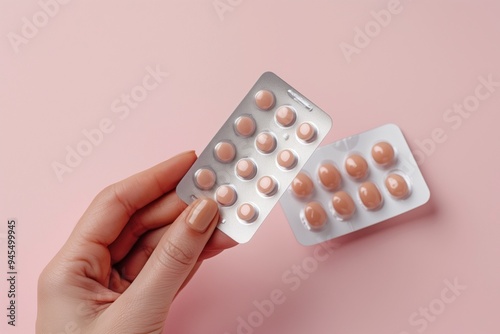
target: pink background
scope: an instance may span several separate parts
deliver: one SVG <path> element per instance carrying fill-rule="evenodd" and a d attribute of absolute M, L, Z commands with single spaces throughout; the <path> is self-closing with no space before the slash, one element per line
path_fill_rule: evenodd
<path fill-rule="evenodd" d="M 303 247 L 296 242 L 280 207 L 276 207 L 253 239 L 207 262 L 174 304 L 167 325 L 167 333 L 237 333 L 238 318 L 259 320 L 254 302 L 265 300 L 278 288 L 286 299 L 250 331 L 239 333 L 382 333 L 386 334 L 441 333 L 497 333 L 500 323 L 498 315 L 500 293 L 499 156 L 500 86 L 454 129 L 444 118 L 449 108 L 472 99 L 481 76 L 500 82 L 500 7 L 497 1 L 401 1 L 399 11 L 386 26 L 372 32 L 371 42 L 350 56 L 350 63 L 339 48 L 342 42 L 354 45 L 355 28 L 380 28 L 370 13 L 387 8 L 391 1 L 218 1 L 232 7 L 218 17 L 212 1 L 72 1 L 62 6 L 16 53 L 8 38 L 10 32 L 21 34 L 24 16 L 30 20 L 41 10 L 37 1 L 2 1 L 0 5 L 0 153 L 0 237 L 1 241 L 0 310 L 6 305 L 5 254 L 6 219 L 18 218 L 19 272 L 18 327 L 8 327 L 1 311 L 0 333 L 29 333 L 34 331 L 36 283 L 40 271 L 56 253 L 95 194 L 105 186 L 185 150 L 195 148 L 199 153 L 263 71 L 272 70 L 333 116 L 334 127 L 324 144 L 390 122 L 400 125 L 412 148 L 420 152 L 421 168 L 431 190 L 431 201 L 421 208 L 335 242 L 332 254 L 316 266 L 311 259 L 316 247 Z M 67 146 L 74 148 L 85 138 L 81 131 L 93 129 L 107 117 L 115 127 L 89 155 L 59 182 L 51 166 L 54 161 L 64 162 Z M 111 110 L 111 103 L 141 84 L 148 65 L 170 73 L 124 120 Z M 442 302 L 441 292 L 454 280 L 467 287 L 449 303 Z M 291 290 L 290 270 L 306 263 L 311 272 Z M 431 152 L 424 156 L 418 142 L 428 142 L 436 128 L 444 134 Z M 429 306 L 435 315 L 428 321 L 418 313 Z"/>

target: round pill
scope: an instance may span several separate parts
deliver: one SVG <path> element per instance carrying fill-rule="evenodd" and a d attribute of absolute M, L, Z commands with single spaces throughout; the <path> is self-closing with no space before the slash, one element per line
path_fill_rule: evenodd
<path fill-rule="evenodd" d="M 392 163 L 394 159 L 395 154 L 393 146 L 387 142 L 379 142 L 372 147 L 371 153 L 373 158 L 375 162 L 381 165 L 388 165 Z"/>
<path fill-rule="evenodd" d="M 266 154 L 270 153 L 274 151 L 276 147 L 276 140 L 274 136 L 271 133 L 267 132 L 262 132 L 256 137 L 256 141 L 255 141 L 257 149 L 263 153 L 267 153 Z"/>
<path fill-rule="evenodd" d="M 294 195 L 300 198 L 305 198 L 311 195 L 314 189 L 314 185 L 311 179 L 308 175 L 303 172 L 300 172 L 293 180 L 291 186 L 292 191 Z"/>
<path fill-rule="evenodd" d="M 246 158 L 239 160 L 236 165 L 236 174 L 240 177 L 246 180 L 252 179 L 256 174 L 257 170 L 257 168 L 252 160 L 247 158 Z"/>
<path fill-rule="evenodd" d="M 385 185 L 387 189 L 391 195 L 398 199 L 402 199 L 408 196 L 409 194 L 409 187 L 405 179 L 405 178 L 398 174 L 393 173 L 389 175 L 388 175 L 385 181 Z"/>
<path fill-rule="evenodd" d="M 368 170 L 368 165 L 365 159 L 361 156 L 357 154 L 353 154 L 346 159 L 345 164 L 345 168 L 347 173 L 352 177 L 356 179 L 360 179 L 364 178 L 367 174 Z"/>
<path fill-rule="evenodd" d="M 252 136 L 255 132 L 256 128 L 256 124 L 254 119 L 250 116 L 244 115 L 245 116 L 240 116 L 235 122 L 235 130 L 237 134 L 243 137 L 248 137 Z"/>
<path fill-rule="evenodd" d="M 320 203 L 316 202 L 309 202 L 304 209 L 304 217 L 307 223 L 310 228 L 315 230 L 320 229 L 324 226 L 327 220 L 327 216 L 326 212 Z"/>
<path fill-rule="evenodd" d="M 296 166 L 297 162 L 297 158 L 293 151 L 292 151 L 288 149 L 284 149 L 278 153 L 277 158 L 278 165 L 285 169 L 291 169 Z"/>
<path fill-rule="evenodd" d="M 197 170 L 194 175 L 195 185 L 200 189 L 204 190 L 208 190 L 212 188 L 215 184 L 216 180 L 216 176 L 214 172 L 210 169 L 206 168 L 202 168 L 198 170 Z"/>
<path fill-rule="evenodd" d="M 268 176 L 263 176 L 258 180 L 257 185 L 258 191 L 264 195 L 269 196 L 273 195 L 276 191 L 277 190 L 277 186 L 276 182 L 272 177 Z"/>
<path fill-rule="evenodd" d="M 301 123 L 297 129 L 296 133 L 298 138 L 308 143 L 314 141 L 314 140 L 316 136 L 316 131 L 315 127 L 311 124 L 306 122 L 302 123 Z"/>
<path fill-rule="evenodd" d="M 235 146 L 231 143 L 226 141 L 221 141 L 216 145 L 214 150 L 215 156 L 217 160 L 223 163 L 230 163 L 234 159 L 236 154 L 236 150 Z"/>
<path fill-rule="evenodd" d="M 289 106 L 280 106 L 276 111 L 276 120 L 281 126 L 286 127 L 293 125 L 296 119 L 296 114 L 293 108 Z"/>
<path fill-rule="evenodd" d="M 265 111 L 269 110 L 274 106 L 275 100 L 274 94 L 270 91 L 266 90 L 261 90 L 255 94 L 255 101 L 258 108 Z"/>
<path fill-rule="evenodd" d="M 223 185 L 219 187 L 218 187 L 215 194 L 217 202 L 224 206 L 231 206 L 235 202 L 237 198 L 237 194 L 234 188 L 228 185 Z"/>
<path fill-rule="evenodd" d="M 370 210 L 374 210 L 380 207 L 382 203 L 382 196 L 376 185 L 372 182 L 364 182 L 359 186 L 358 191 L 359 196 L 363 204 L 366 208 Z"/>
<path fill-rule="evenodd" d="M 329 163 L 324 163 L 319 166 L 318 171 L 318 177 L 321 184 L 328 190 L 332 191 L 338 189 L 341 183 L 341 175 L 337 168 L 333 164 Z"/>
<path fill-rule="evenodd" d="M 337 215 L 342 219 L 348 219 L 354 214 L 355 210 L 355 204 L 351 196 L 347 193 L 343 191 L 339 191 L 333 195 L 332 204 L 334 210 Z"/>
<path fill-rule="evenodd" d="M 250 203 L 243 203 L 238 207 L 237 212 L 238 217 L 242 220 L 249 223 L 253 221 L 257 218 L 258 214 L 258 212 L 254 205 Z"/>

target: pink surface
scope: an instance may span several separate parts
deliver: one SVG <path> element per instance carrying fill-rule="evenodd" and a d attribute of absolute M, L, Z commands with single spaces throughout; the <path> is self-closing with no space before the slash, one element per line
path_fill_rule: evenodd
<path fill-rule="evenodd" d="M 18 218 L 18 315 L 16 328 L 7 325 L 6 316 L 0 316 L 0 333 L 32 333 L 36 314 L 36 281 L 41 270 L 58 250 L 95 194 L 103 187 L 187 149 L 201 150 L 263 71 L 272 70 L 332 115 L 335 125 L 324 144 L 390 122 L 400 125 L 414 151 L 431 191 L 431 201 L 421 208 L 330 244 L 330 251 L 315 247 L 302 247 L 296 242 L 280 208 L 276 208 L 251 241 L 208 261 L 174 304 L 165 331 L 169 333 L 379 333 L 400 334 L 427 333 L 498 333 L 499 323 L 500 274 L 499 175 L 500 41 L 499 4 L 495 1 L 400 1 L 329 2 L 220 0 L 152 2 L 74 1 L 60 5 L 44 23 L 39 2 L 0 2 L 0 134 L 0 217 L 1 260 L 0 309 L 6 310 L 5 237 L 8 217 Z M 79 147 L 89 153 L 58 179 L 51 165 L 64 162 L 68 149 L 75 149 L 97 126 L 108 133 L 95 137 L 93 147 Z M 21 35 L 25 17 L 32 22 L 34 14 L 44 26 L 35 31 L 23 30 L 29 37 L 13 48 L 11 33 Z M 127 106 L 121 96 L 132 93 L 138 99 Z M 143 81 L 146 74 L 157 69 L 157 81 Z M 454 104 L 464 104 L 471 111 L 453 112 Z M 358 30 L 367 28 L 372 37 L 362 37 Z M 226 5 L 218 14 L 213 4 Z M 482 82 L 489 79 L 495 83 L 486 87 Z"/>

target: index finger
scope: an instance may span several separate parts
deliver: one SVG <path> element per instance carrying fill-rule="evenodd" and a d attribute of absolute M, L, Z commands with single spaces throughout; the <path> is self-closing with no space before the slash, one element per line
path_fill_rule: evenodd
<path fill-rule="evenodd" d="M 168 192 L 174 189 L 196 159 L 196 155 L 192 150 L 178 155 L 153 167 L 107 187 L 97 195 L 83 215 L 71 235 L 69 240 L 78 245 L 90 243 L 98 244 L 106 247 L 112 243 L 118 236 L 132 215 L 138 210 Z"/>

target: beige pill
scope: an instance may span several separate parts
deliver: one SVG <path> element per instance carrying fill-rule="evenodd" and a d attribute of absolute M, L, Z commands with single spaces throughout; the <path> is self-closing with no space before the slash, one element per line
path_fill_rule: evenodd
<path fill-rule="evenodd" d="M 355 204 L 351 196 L 347 193 L 343 191 L 338 191 L 333 195 L 332 204 L 334 210 L 337 215 L 342 219 L 348 219 L 354 214 L 355 210 Z"/>
<path fill-rule="evenodd" d="M 224 141 L 221 141 L 216 145 L 214 150 L 215 156 L 217 160 L 223 163 L 230 163 L 235 157 L 236 153 L 236 149 L 234 145 L 232 143 Z"/>
<path fill-rule="evenodd" d="M 341 175 L 337 168 L 333 164 L 329 163 L 322 163 L 318 169 L 318 177 L 321 184 L 327 189 L 331 191 L 338 189 L 341 184 L 342 178 L 341 180 Z"/>
<path fill-rule="evenodd" d="M 257 187 L 258 191 L 264 195 L 269 196 L 273 195 L 276 192 L 277 188 L 277 184 L 275 180 L 272 177 L 268 176 L 264 176 L 259 179 L 257 183 Z"/>
<path fill-rule="evenodd" d="M 226 185 L 221 185 L 223 186 L 218 187 L 215 194 L 217 202 L 224 206 L 231 206 L 235 202 L 237 198 L 237 194 L 234 188 L 230 186 Z"/>
<path fill-rule="evenodd" d="M 293 151 L 292 151 L 288 149 L 284 149 L 278 153 L 277 158 L 278 165 L 285 169 L 291 169 L 296 166 L 297 162 L 297 158 Z"/>
<path fill-rule="evenodd" d="M 274 151 L 276 147 L 276 140 L 274 136 L 271 133 L 267 132 L 261 132 L 257 137 L 255 142 L 256 144 L 257 149 L 263 153 L 267 153 L 266 154 L 270 153 Z"/>
<path fill-rule="evenodd" d="M 327 220 L 327 216 L 326 212 L 321 204 L 317 202 L 309 202 L 304 209 L 304 217 L 306 221 L 310 228 L 315 230 L 320 229 L 324 226 Z"/>
<path fill-rule="evenodd" d="M 306 142 L 313 142 L 316 137 L 316 131 L 315 127 L 311 124 L 306 122 L 302 123 L 301 123 L 297 129 L 296 133 L 298 138 Z"/>
<path fill-rule="evenodd" d="M 238 176 L 246 180 L 252 179 L 256 174 L 257 170 L 257 168 L 252 160 L 247 158 L 246 158 L 239 160 L 236 165 L 236 172 Z"/>
<path fill-rule="evenodd" d="M 398 174 L 393 173 L 389 175 L 388 175 L 385 181 L 385 185 L 391 195 L 398 199 L 402 199 L 408 196 L 409 194 L 409 187 L 405 179 L 405 178 Z"/>
<path fill-rule="evenodd" d="M 368 170 L 368 165 L 365 159 L 361 156 L 357 154 L 353 154 L 346 159 L 345 164 L 345 168 L 347 173 L 351 176 L 356 179 L 360 179 L 364 178 L 367 174 Z"/>
<path fill-rule="evenodd" d="M 242 220 L 248 223 L 252 222 L 253 221 L 257 218 L 258 214 L 258 212 L 254 205 L 250 203 L 243 203 L 238 207 L 237 212 L 238 217 Z"/>
<path fill-rule="evenodd" d="M 381 165 L 388 165 L 392 163 L 394 159 L 395 154 L 394 149 L 390 143 L 386 142 L 379 142 L 372 147 L 371 153 L 373 158 L 375 162 Z"/>
<path fill-rule="evenodd" d="M 310 177 L 306 174 L 302 172 L 300 172 L 293 180 L 291 186 L 292 191 L 294 195 L 300 198 L 304 198 L 309 197 L 312 193 L 314 189 L 314 185 Z"/>
<path fill-rule="evenodd" d="M 358 191 L 359 196 L 363 204 L 366 208 L 370 210 L 374 210 L 380 207 L 382 203 L 382 196 L 376 185 L 372 182 L 364 182 L 359 186 Z"/>
<path fill-rule="evenodd" d="M 266 90 L 261 90 L 255 94 L 255 101 L 258 108 L 265 111 L 269 110 L 274 106 L 275 100 L 274 94 L 270 91 Z"/>
<path fill-rule="evenodd" d="M 254 119 L 250 116 L 249 116 L 243 115 L 245 116 L 240 116 L 235 122 L 235 130 L 237 134 L 243 137 L 248 137 L 252 136 L 255 132 L 256 128 L 256 124 Z"/>
<path fill-rule="evenodd" d="M 198 170 L 197 170 L 194 176 L 195 181 L 195 185 L 200 189 L 204 190 L 208 190 L 212 188 L 215 184 L 216 180 L 216 176 L 214 172 L 210 169 L 206 168 L 202 168 Z"/>
<path fill-rule="evenodd" d="M 276 120 L 277 122 L 284 127 L 288 127 L 294 124 L 294 123 L 296 119 L 296 114 L 293 108 L 288 106 L 280 106 L 276 111 L 276 116 L 275 114 Z"/>

